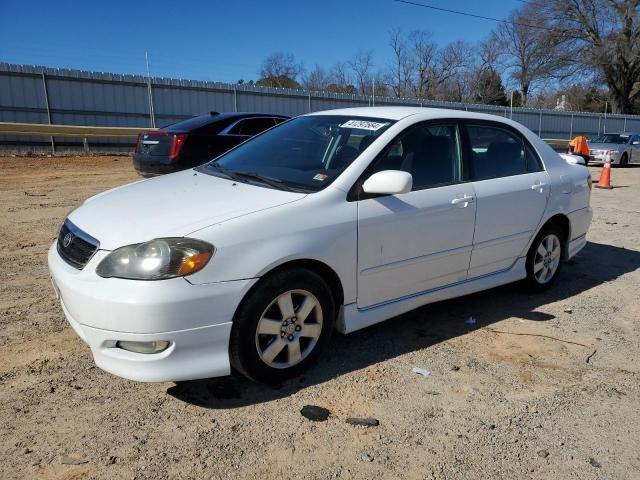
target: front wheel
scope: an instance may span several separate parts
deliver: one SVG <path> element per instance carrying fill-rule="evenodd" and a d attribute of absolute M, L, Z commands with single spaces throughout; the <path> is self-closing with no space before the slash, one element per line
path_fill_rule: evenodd
<path fill-rule="evenodd" d="M 230 359 L 234 368 L 254 381 L 269 383 L 277 383 L 296 376 L 311 365 L 328 342 L 334 327 L 335 315 L 334 301 L 329 288 L 322 278 L 313 272 L 302 269 L 292 269 L 275 273 L 261 280 L 242 302 L 234 319 L 230 342 Z"/>
<path fill-rule="evenodd" d="M 536 237 L 528 253 L 526 263 L 527 276 L 526 281 L 530 288 L 535 291 L 544 291 L 551 287 L 556 281 L 561 269 L 562 263 L 562 253 L 564 246 L 564 237 L 562 229 L 552 225 L 543 229 Z"/>
<path fill-rule="evenodd" d="M 628 163 L 628 157 L 626 153 L 624 153 L 621 158 L 620 161 L 620 166 L 624 168 L 625 167 L 627 167 Z"/>

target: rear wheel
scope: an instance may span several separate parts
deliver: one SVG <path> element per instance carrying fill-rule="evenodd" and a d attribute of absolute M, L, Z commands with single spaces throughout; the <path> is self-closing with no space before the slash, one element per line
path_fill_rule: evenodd
<path fill-rule="evenodd" d="M 526 264 L 527 276 L 526 281 L 531 289 L 535 291 L 544 291 L 551 287 L 556 281 L 561 269 L 562 263 L 562 252 L 564 248 L 564 240 L 565 236 L 562 228 L 555 225 L 551 225 L 543 229 L 536 237 L 528 253 Z"/>
<path fill-rule="evenodd" d="M 311 365 L 327 344 L 333 330 L 335 317 L 334 301 L 329 288 L 322 278 L 313 272 L 302 269 L 292 269 L 275 273 L 263 279 L 248 295 L 239 308 L 234 320 L 230 344 L 230 356 L 233 367 L 254 381 L 269 383 L 277 383 L 296 376 Z"/>

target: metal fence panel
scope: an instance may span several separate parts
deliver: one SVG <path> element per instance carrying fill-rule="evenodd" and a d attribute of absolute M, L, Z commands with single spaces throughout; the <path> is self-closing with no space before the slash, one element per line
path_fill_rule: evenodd
<path fill-rule="evenodd" d="M 381 97 L 372 98 L 367 96 L 260 87 L 188 80 L 152 78 L 151 83 L 156 126 L 163 126 L 191 116 L 213 111 L 251 111 L 295 116 L 313 111 L 368 105 L 398 105 L 436 107 L 486 113 L 512 118 L 544 138 L 568 139 L 578 134 L 594 136 L 605 131 L 640 131 L 640 116 L 606 115 L 601 114 L 520 108 L 447 102 L 428 100 Z M 137 75 L 123 75 L 0 63 L 0 122 L 49 123 L 49 113 L 52 123 L 72 125 L 146 127 L 151 126 L 147 78 Z M 50 146 L 49 138 L 0 136 L 0 148 L 5 151 L 13 149 L 20 144 L 31 143 L 35 146 Z M 108 151 L 111 144 L 116 150 L 126 149 L 132 141 L 108 137 L 100 141 L 100 146 L 93 151 Z M 70 148 L 72 143 L 68 138 L 58 143 Z"/>

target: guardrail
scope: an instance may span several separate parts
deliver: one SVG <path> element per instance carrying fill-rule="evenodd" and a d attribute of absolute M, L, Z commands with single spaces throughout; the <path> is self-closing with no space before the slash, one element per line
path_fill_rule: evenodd
<path fill-rule="evenodd" d="M 5 135 L 47 136 L 66 137 L 135 137 L 142 132 L 152 130 L 151 128 L 133 127 L 105 127 L 89 126 L 67 125 L 45 124 L 21 123 L 0 122 L 0 134 Z"/>

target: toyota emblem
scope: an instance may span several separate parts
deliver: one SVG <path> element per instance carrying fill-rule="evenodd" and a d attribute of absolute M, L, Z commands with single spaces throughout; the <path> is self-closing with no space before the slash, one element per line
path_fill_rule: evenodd
<path fill-rule="evenodd" d="M 68 248 L 72 243 L 75 237 L 73 233 L 70 232 L 66 234 L 63 239 L 63 246 L 64 248 Z"/>

